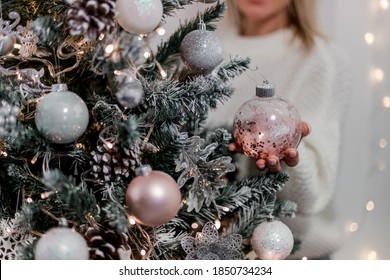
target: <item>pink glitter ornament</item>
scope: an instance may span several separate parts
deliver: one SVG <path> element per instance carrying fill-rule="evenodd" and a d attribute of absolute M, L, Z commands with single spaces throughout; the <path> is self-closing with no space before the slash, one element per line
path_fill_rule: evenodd
<path fill-rule="evenodd" d="M 234 137 L 238 148 L 244 152 L 249 157 L 257 159 L 265 159 L 270 155 L 275 155 L 282 159 L 287 148 L 297 148 L 301 137 L 301 118 L 296 108 L 287 101 L 279 96 L 275 95 L 275 87 L 266 81 L 260 86 L 256 87 L 256 96 L 242 105 L 241 106 L 235 116 L 233 125 L 234 131 Z"/>

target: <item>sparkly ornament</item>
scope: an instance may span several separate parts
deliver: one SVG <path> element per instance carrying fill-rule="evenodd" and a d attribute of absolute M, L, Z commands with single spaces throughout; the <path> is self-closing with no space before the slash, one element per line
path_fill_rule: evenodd
<path fill-rule="evenodd" d="M 233 125 L 234 129 L 234 135 L 236 143 L 241 150 L 249 157 L 257 159 L 265 159 L 269 155 L 275 155 L 282 159 L 287 148 L 296 148 L 300 140 L 301 134 L 301 118 L 296 108 L 284 99 L 275 95 L 275 87 L 265 82 L 263 85 L 256 88 L 256 97 L 244 103 L 239 109 L 235 116 Z"/>
<path fill-rule="evenodd" d="M 90 0 L 86 1 L 82 0 L 67 0 L 67 2 L 71 4 L 71 6 L 68 11 L 67 15 L 70 28 L 70 35 L 83 35 L 87 38 L 91 40 L 96 40 L 99 35 L 102 34 L 109 33 L 115 25 L 115 2 L 111 0 Z"/>
<path fill-rule="evenodd" d="M 264 222 L 257 226 L 252 235 L 251 245 L 256 254 L 260 259 L 265 260 L 280 260 L 284 259 L 289 256 L 293 248 L 294 242 L 293 234 L 289 228 L 283 223 L 279 221 L 275 220 L 270 222 Z"/>
<path fill-rule="evenodd" d="M 38 130 L 48 139 L 58 144 L 65 144 L 73 142 L 81 136 L 87 128 L 89 120 L 89 114 L 87 106 L 82 99 L 76 94 L 67 90 L 67 86 L 64 84 L 55 84 L 52 88 L 52 92 L 44 96 L 37 106 L 35 121 Z"/>
<path fill-rule="evenodd" d="M 223 60 L 222 53 L 222 48 L 221 43 L 217 36 L 212 32 L 206 30 L 206 25 L 204 22 L 200 22 L 197 29 L 187 34 L 182 41 L 180 47 L 180 53 L 183 60 L 186 65 L 191 69 L 196 72 L 201 73 L 207 73 L 211 71 Z"/>
<path fill-rule="evenodd" d="M 57 228 L 52 228 L 47 231 L 44 236 L 39 239 L 36 245 L 34 255 L 36 260 L 89 260 L 89 249 L 86 240 L 78 233 L 66 227 L 55 227 Z"/>
<path fill-rule="evenodd" d="M 3 99 L 0 103 L 0 139 L 1 139 L 10 134 L 13 129 L 15 128 L 17 120 L 17 118 L 20 112 L 20 108 L 18 106 L 9 104 L 9 103 L 4 100 Z"/>
<path fill-rule="evenodd" d="M 132 77 L 127 77 L 121 84 L 119 89 L 116 94 L 117 99 L 120 105 L 126 108 L 131 108 L 135 107 L 140 103 L 143 98 L 144 94 L 144 91 L 141 83 L 137 80 Z"/>
<path fill-rule="evenodd" d="M 140 34 L 148 33 L 153 31 L 160 23 L 162 19 L 163 13 L 163 8 L 161 0 L 117 0 L 116 5 L 116 19 L 120 26 L 127 31 L 131 33 Z"/>
<path fill-rule="evenodd" d="M 195 238 L 190 236 L 185 237 L 181 240 L 181 244 L 183 249 L 187 253 L 186 260 L 237 260 L 242 259 L 243 254 L 241 252 L 241 248 L 242 236 L 238 234 L 233 234 L 219 238 L 218 235 L 218 231 L 214 223 L 208 221 L 204 226 L 201 233 L 199 232 L 197 233 Z"/>
<path fill-rule="evenodd" d="M 142 224 L 150 226 L 159 226 L 171 220 L 177 213 L 181 204 L 181 193 L 176 182 L 172 177 L 165 173 L 160 171 L 153 171 L 149 165 L 144 165 L 136 169 L 137 177 L 132 180 L 129 185 L 126 194 L 126 204 L 130 213 L 136 221 Z"/>

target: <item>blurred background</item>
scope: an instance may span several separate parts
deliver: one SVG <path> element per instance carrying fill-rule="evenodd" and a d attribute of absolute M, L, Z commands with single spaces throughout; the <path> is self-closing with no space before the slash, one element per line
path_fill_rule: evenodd
<path fill-rule="evenodd" d="M 347 117 L 344 142 L 342 148 L 339 186 L 334 200 L 338 213 L 340 226 L 345 229 L 345 239 L 343 247 L 334 255 L 333 259 L 348 259 L 352 260 L 367 259 L 390 259 L 390 127 L 390 30 L 390 0 L 318 0 L 318 13 L 321 26 L 325 34 L 344 48 L 350 56 L 353 97 Z M 180 11 L 177 17 L 170 18 L 159 32 L 161 36 L 151 39 L 152 46 L 167 38 L 177 27 L 179 23 L 189 17 L 193 17 L 199 9 L 204 9 L 208 4 L 194 4 Z"/>

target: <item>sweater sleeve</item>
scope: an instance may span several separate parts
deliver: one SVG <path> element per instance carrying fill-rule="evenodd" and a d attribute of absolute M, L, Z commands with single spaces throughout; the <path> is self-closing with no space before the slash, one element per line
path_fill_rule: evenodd
<path fill-rule="evenodd" d="M 340 146 L 342 142 L 343 124 L 348 106 L 350 93 L 348 63 L 347 56 L 335 46 L 321 47 L 315 52 L 311 56 L 297 76 L 296 90 L 298 95 L 294 99 L 301 113 L 302 119 L 311 125 L 311 133 L 302 140 L 298 148 L 300 156 L 299 164 L 293 168 L 283 165 L 283 169 L 289 174 L 290 178 L 288 183 L 280 193 L 280 197 L 297 202 L 299 214 L 314 214 L 323 210 L 331 199 L 336 186 L 340 156 Z"/>

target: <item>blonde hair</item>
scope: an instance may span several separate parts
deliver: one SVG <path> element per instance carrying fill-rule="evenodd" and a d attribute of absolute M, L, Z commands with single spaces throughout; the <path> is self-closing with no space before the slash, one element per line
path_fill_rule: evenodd
<path fill-rule="evenodd" d="M 299 38 L 307 49 L 311 49 L 315 44 L 315 37 L 318 36 L 324 38 L 325 37 L 318 27 L 317 14 L 317 1 L 313 0 L 290 0 L 288 7 L 288 14 L 290 22 L 291 27 L 293 27 L 295 38 Z M 241 0 L 226 0 L 228 5 L 228 15 L 239 28 L 241 28 L 242 20 L 241 21 L 242 16 L 239 11 L 236 2 Z"/>

